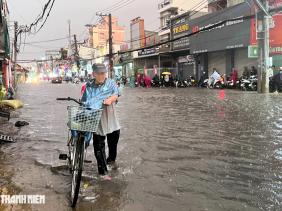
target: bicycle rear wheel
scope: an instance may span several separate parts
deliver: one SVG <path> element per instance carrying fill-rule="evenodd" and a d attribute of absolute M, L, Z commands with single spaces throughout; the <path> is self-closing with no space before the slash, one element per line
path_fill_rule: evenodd
<path fill-rule="evenodd" d="M 71 207 L 75 207 L 77 202 L 79 193 L 83 167 L 84 158 L 85 142 L 84 137 L 83 135 L 79 135 L 79 137 L 76 143 L 75 144 L 73 155 L 72 166 L 72 175 L 71 194 Z"/>

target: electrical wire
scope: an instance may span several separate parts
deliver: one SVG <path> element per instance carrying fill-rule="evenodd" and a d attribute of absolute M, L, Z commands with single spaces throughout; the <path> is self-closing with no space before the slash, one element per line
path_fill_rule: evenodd
<path fill-rule="evenodd" d="M 48 0 L 48 2 L 44 5 L 42 13 L 37 17 L 35 21 L 28 26 L 24 26 L 19 30 L 19 34 L 24 33 L 32 33 L 32 28 L 35 28 L 35 32 L 33 32 L 33 34 L 38 33 L 42 28 L 45 24 L 50 14 L 52 9 L 55 2 L 55 0 Z M 38 30 L 37 31 L 35 27 L 39 24 L 38 23 L 42 21 L 43 19 L 43 22 Z M 46 13 L 47 12 L 47 14 L 46 18 L 44 18 Z M 48 13 L 47 11 L 48 10 Z"/>
<path fill-rule="evenodd" d="M 249 15 L 245 16 L 237 18 L 228 19 L 218 22 L 215 24 L 204 28 L 199 30 L 199 31 L 188 33 L 190 34 L 183 35 L 177 38 L 171 39 L 167 41 L 161 42 L 158 43 L 150 46 L 142 47 L 144 48 L 135 49 L 124 51 L 120 51 L 116 53 L 113 53 L 113 55 L 121 55 L 127 53 L 131 53 L 137 51 L 148 49 L 156 47 L 169 43 L 171 43 L 184 38 L 193 36 L 197 34 L 211 30 L 223 25 L 230 21 L 245 20 L 247 20 L 255 17 L 255 15 Z M 101 58 L 108 56 L 108 54 L 107 54 L 105 55 L 104 55 L 89 59 L 90 60 Z M 19 60 L 19 62 L 26 62 L 31 61 L 29 62 L 34 62 L 34 60 Z M 43 62 L 48 61 L 50 60 L 36 60 L 40 62 Z M 215 15 L 217 15 L 216 13 Z"/>
<path fill-rule="evenodd" d="M 19 51 L 21 45 L 22 35 L 23 33 L 26 36 L 27 33 L 31 34 L 35 34 L 39 32 L 43 27 L 47 21 L 48 18 L 53 8 L 55 1 L 56 0 L 48 0 L 48 2 L 44 5 L 42 13 L 38 15 L 38 16 L 35 21 L 28 26 L 20 26 L 15 38 L 17 43 L 18 38 L 20 41 L 18 47 L 16 47 L 17 51 Z M 43 21 L 39 28 L 40 29 L 36 29 L 37 25 L 42 21 Z M 47 14 L 45 18 L 45 16 L 46 12 Z M 34 32 L 32 31 L 34 28 Z"/>
<path fill-rule="evenodd" d="M 62 40 L 69 39 L 69 37 L 61 37 L 63 38 L 58 38 L 47 40 L 38 41 L 32 42 L 26 42 L 23 44 L 33 44 L 42 43 L 46 43 L 58 41 Z"/>
<path fill-rule="evenodd" d="M 112 10 L 108 11 L 108 13 L 111 12 L 115 11 L 115 12 L 131 4 L 137 0 L 132 0 L 130 1 L 129 1 L 125 4 L 120 6 L 120 7 L 115 8 Z"/>
<path fill-rule="evenodd" d="M 128 5 L 134 2 L 135 1 L 137 0 L 122 0 L 113 5 L 107 8 L 100 11 L 101 12 L 105 13 L 109 13 L 115 11 Z"/>
<path fill-rule="evenodd" d="M 134 42 L 141 40 L 142 40 L 155 36 L 155 34 L 150 34 L 152 35 L 149 35 L 143 38 L 141 38 L 125 41 L 125 43 L 129 43 Z M 50 42 L 64 39 L 68 39 L 66 38 L 60 38 L 52 40 L 41 41 L 29 43 L 24 43 L 27 44 L 34 44 L 39 43 Z M 202 3 L 207 1 L 203 1 L 201 2 L 197 5 L 195 5 L 194 9 L 195 7 L 195 9 L 198 8 L 204 4 Z M 128 3 L 130 2 L 131 4 L 131 1 L 134 2 L 131 0 L 127 1 L 129 0 L 125 1 L 121 1 L 118 3 Z M 199 12 L 197 10 L 195 13 L 190 15 L 190 17 L 191 17 Z M 157 33 L 161 31 L 162 30 L 156 31 L 157 29 L 153 31 L 153 33 L 155 32 Z M 117 3 L 116 4 L 117 6 Z"/>

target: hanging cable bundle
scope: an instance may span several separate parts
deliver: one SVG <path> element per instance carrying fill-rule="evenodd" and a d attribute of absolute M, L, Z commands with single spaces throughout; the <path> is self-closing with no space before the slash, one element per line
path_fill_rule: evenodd
<path fill-rule="evenodd" d="M 23 34 L 26 36 L 26 34 L 35 34 L 39 32 L 43 27 L 47 21 L 48 17 L 49 17 L 55 2 L 55 0 L 48 0 L 48 1 L 44 6 L 41 14 L 38 15 L 34 22 L 29 25 L 19 26 L 15 39 L 17 44 L 18 38 L 20 42 L 19 42 L 18 46 L 20 46 L 21 44 L 21 38 Z M 16 49 L 17 53 L 18 52 L 20 48 L 18 47 Z"/>

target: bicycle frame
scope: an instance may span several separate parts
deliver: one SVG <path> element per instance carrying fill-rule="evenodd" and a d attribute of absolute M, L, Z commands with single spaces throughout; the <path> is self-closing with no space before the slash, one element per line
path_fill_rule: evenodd
<path fill-rule="evenodd" d="M 68 136 L 68 140 L 67 144 L 69 153 L 68 155 L 62 154 L 58 158 L 64 160 L 68 159 L 69 167 L 70 172 L 72 173 L 71 194 L 71 207 L 75 207 L 77 202 L 79 193 L 81 180 L 82 176 L 83 166 L 85 151 L 85 132 L 78 131 L 78 136 L 76 140 L 73 136 Z M 78 101 L 72 98 L 67 97 L 69 98 L 57 98 L 57 100 L 62 100 L 73 101 L 81 105 L 82 104 Z"/>
<path fill-rule="evenodd" d="M 72 136 L 68 136 L 68 140 L 67 144 L 68 148 L 68 154 L 61 154 L 58 159 L 67 160 L 68 158 L 69 168 L 71 173 L 72 173 L 71 194 L 71 207 L 75 207 L 77 202 L 79 193 L 82 176 L 83 166 L 85 157 L 86 134 L 94 132 L 98 128 L 100 119 L 102 114 L 102 109 L 90 109 L 83 107 L 81 102 L 75 99 L 69 97 L 67 98 L 57 98 L 57 100 L 68 101 L 74 101 L 81 106 L 68 106 L 69 128 L 73 131 L 77 131 L 77 137 Z M 85 110 L 88 116 L 84 114 Z M 80 113 L 82 110 L 82 114 Z"/>

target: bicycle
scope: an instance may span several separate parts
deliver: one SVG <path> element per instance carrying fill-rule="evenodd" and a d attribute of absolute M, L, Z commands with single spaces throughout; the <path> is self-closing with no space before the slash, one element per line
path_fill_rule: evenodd
<path fill-rule="evenodd" d="M 71 192 L 70 196 L 71 198 L 71 207 L 75 207 L 77 202 L 79 193 L 82 176 L 83 167 L 85 152 L 85 140 L 87 132 L 96 132 L 101 118 L 102 113 L 102 109 L 92 109 L 84 107 L 82 103 L 77 100 L 73 98 L 67 97 L 69 98 L 57 98 L 57 100 L 62 101 L 72 101 L 78 104 L 80 106 L 67 106 L 68 114 L 68 126 L 70 131 L 77 131 L 77 136 L 75 137 L 71 136 L 68 140 L 67 147 L 68 145 L 68 154 L 60 154 L 59 157 L 60 160 L 68 160 L 69 169 L 72 175 Z"/>

